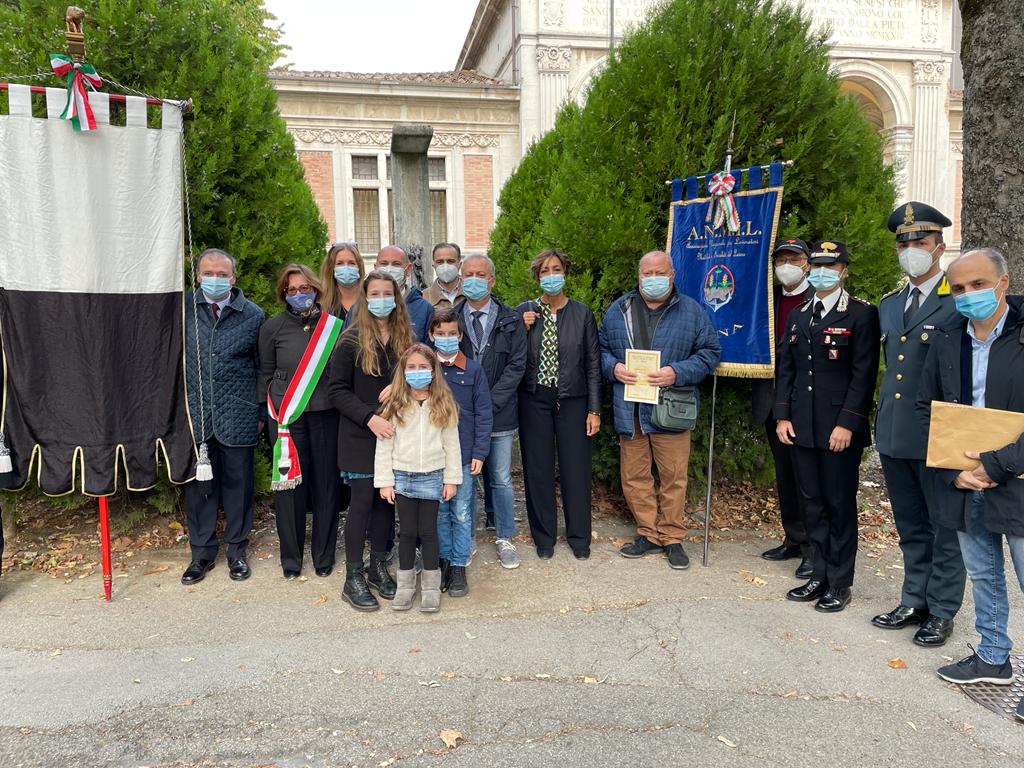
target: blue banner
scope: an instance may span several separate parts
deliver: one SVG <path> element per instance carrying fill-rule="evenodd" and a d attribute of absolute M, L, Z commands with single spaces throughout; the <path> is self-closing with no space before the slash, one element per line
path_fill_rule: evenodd
<path fill-rule="evenodd" d="M 712 197 L 679 200 L 671 204 L 668 237 L 668 250 L 674 266 L 676 288 L 703 306 L 720 334 L 721 360 L 715 374 L 751 378 L 771 378 L 774 374 L 775 340 L 774 336 L 772 264 L 769 258 L 775 242 L 783 190 L 781 185 L 735 192 L 733 196 L 740 222 L 739 231 L 732 233 L 725 227 L 715 230 L 708 215 Z M 687 194 L 693 188 L 687 183 Z"/>

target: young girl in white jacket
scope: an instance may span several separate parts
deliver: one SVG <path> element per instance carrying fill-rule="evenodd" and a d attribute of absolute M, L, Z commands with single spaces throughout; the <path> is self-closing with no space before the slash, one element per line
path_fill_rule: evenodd
<path fill-rule="evenodd" d="M 392 604 L 394 610 L 410 610 L 416 587 L 415 554 L 418 539 L 421 547 L 423 563 L 420 610 L 431 612 L 439 610 L 441 578 L 437 526 L 439 502 L 451 500 L 463 478 L 456 403 L 442 374 L 434 351 L 423 344 L 414 344 L 405 351 L 396 367 L 389 395 L 380 414 L 394 427 L 394 437 L 376 442 L 374 486 L 380 489 L 381 497 L 395 505 L 399 523 L 399 565 L 396 594 Z"/>

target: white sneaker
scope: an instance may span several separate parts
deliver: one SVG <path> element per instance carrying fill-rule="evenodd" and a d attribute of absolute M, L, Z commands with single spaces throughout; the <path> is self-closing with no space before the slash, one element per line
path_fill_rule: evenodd
<path fill-rule="evenodd" d="M 510 569 L 518 568 L 520 564 L 520 559 L 515 547 L 509 539 L 496 539 L 496 545 L 497 553 L 500 564 L 503 568 Z"/>

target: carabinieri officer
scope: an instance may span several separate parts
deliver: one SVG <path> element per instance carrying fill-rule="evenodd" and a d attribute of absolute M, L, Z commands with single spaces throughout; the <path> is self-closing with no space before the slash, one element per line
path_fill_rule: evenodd
<path fill-rule="evenodd" d="M 775 416 L 779 441 L 793 446 L 793 460 L 798 487 L 803 500 L 806 528 L 812 546 L 813 572 L 808 582 L 787 592 L 787 599 L 803 602 L 816 601 L 817 611 L 841 612 L 850 602 L 857 545 L 857 495 L 860 463 L 864 448 L 870 444 L 869 417 L 879 363 L 880 339 L 878 312 L 874 306 L 849 294 L 842 285 L 850 259 L 846 244 L 836 241 L 819 241 L 812 246 L 808 279 L 815 292 L 813 297 L 789 316 L 784 343 L 777 363 Z"/>
<path fill-rule="evenodd" d="M 872 623 L 884 629 L 901 629 L 911 625 L 921 625 L 912 639 L 916 644 L 928 647 L 943 646 L 953 630 L 953 619 L 961 605 L 965 588 L 965 570 L 956 531 L 933 523 L 931 486 L 925 470 L 927 443 L 914 409 L 925 359 L 938 330 L 945 329 L 959 317 L 940 260 L 945 248 L 941 231 L 952 222 L 932 206 L 912 201 L 898 207 L 889 217 L 888 228 L 895 233 L 898 259 L 910 282 L 881 298 L 879 311 L 886 368 L 881 388 L 876 423 L 876 440 L 904 560 L 904 577 L 900 602 L 896 608 L 873 618 Z"/>

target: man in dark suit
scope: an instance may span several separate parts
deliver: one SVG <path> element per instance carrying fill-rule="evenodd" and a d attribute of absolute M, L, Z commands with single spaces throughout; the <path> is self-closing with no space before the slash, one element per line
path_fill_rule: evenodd
<path fill-rule="evenodd" d="M 793 460 L 813 554 L 812 573 L 809 582 L 786 593 L 788 599 L 803 602 L 817 600 L 816 609 L 825 612 L 842 611 L 850 602 L 857 545 L 857 495 L 860 463 L 864 448 L 870 444 L 869 418 L 879 363 L 880 338 L 878 312 L 873 305 L 849 295 L 841 285 L 850 259 L 845 243 L 821 240 L 812 247 L 808 279 L 815 291 L 814 296 L 789 318 L 783 348 L 777 365 L 775 414 L 779 441 L 793 447 Z"/>
<path fill-rule="evenodd" d="M 934 525 L 931 518 L 930 479 L 926 477 L 925 462 L 927 446 L 915 409 L 920 380 L 928 350 L 941 329 L 945 329 L 958 317 L 948 282 L 939 262 L 944 249 L 942 229 L 952 224 L 948 218 L 931 206 L 913 201 L 897 207 L 888 220 L 889 229 L 896 234 L 898 258 L 909 282 L 881 299 L 879 311 L 886 368 L 880 394 L 875 428 L 876 442 L 904 558 L 904 576 L 900 603 L 895 609 L 874 617 L 872 623 L 884 629 L 898 629 L 921 624 L 912 641 L 926 647 L 943 645 L 948 640 L 964 594 L 966 574 L 956 533 L 952 528 Z"/>
<path fill-rule="evenodd" d="M 771 412 L 775 402 L 774 379 L 756 379 L 752 387 L 752 420 L 755 425 L 764 426 L 769 446 L 773 457 L 780 516 L 785 535 L 782 544 L 762 553 L 762 558 L 772 561 L 781 561 L 799 557 L 801 561 L 794 574 L 799 578 L 809 578 L 812 570 L 811 549 L 807 536 L 791 453 L 791 447 L 781 443 L 776 434 L 776 424 Z M 809 247 L 803 239 L 788 238 L 780 241 L 772 254 L 774 273 L 778 283 L 774 288 L 774 335 L 777 362 L 782 349 L 789 313 L 803 304 L 814 292 L 807 281 Z"/>

